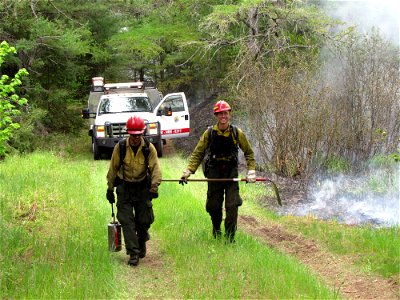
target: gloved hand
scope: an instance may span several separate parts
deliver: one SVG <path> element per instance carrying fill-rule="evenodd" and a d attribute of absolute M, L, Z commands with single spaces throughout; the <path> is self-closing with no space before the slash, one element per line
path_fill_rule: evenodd
<path fill-rule="evenodd" d="M 114 191 L 109 189 L 107 189 L 106 197 L 110 204 L 111 204 L 115 203 L 115 198 Z"/>
<path fill-rule="evenodd" d="M 180 182 L 178 183 L 182 185 L 187 184 L 187 180 L 192 173 L 190 170 L 185 170 L 182 175 L 179 181 Z"/>
<path fill-rule="evenodd" d="M 158 185 L 155 184 L 151 186 L 149 192 L 150 196 L 150 200 L 158 198 Z"/>
<path fill-rule="evenodd" d="M 155 199 L 158 198 L 158 193 L 156 192 L 151 192 L 150 190 L 150 197 L 151 199 Z"/>
<path fill-rule="evenodd" d="M 255 183 L 256 181 L 256 171 L 254 170 L 248 170 L 247 177 L 247 179 L 246 177 L 248 183 Z"/>

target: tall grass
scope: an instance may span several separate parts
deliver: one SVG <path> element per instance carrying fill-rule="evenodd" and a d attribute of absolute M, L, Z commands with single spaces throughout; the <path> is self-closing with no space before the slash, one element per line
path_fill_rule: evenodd
<path fill-rule="evenodd" d="M 0 284 L 0 294 L 7 298 L 101 298 L 113 295 L 113 290 L 108 288 L 110 279 L 114 278 L 114 271 L 104 235 L 105 229 L 106 211 L 101 209 L 100 201 L 104 201 L 99 192 L 104 190 L 104 168 L 99 168 L 88 159 L 65 159 L 45 151 L 45 153 L 36 153 L 22 157 L 13 157 L 0 164 L 1 184 L 1 196 L 0 233 L 1 237 Z"/>

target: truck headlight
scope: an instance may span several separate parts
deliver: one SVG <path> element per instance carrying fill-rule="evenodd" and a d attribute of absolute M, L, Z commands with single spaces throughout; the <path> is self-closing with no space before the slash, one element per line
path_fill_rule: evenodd
<path fill-rule="evenodd" d="M 157 135 L 158 131 L 158 123 L 150 123 L 148 124 L 147 125 L 147 131 L 149 135 Z"/>
<path fill-rule="evenodd" d="M 96 126 L 96 136 L 99 138 L 104 138 L 105 136 L 105 127 L 103 126 Z"/>

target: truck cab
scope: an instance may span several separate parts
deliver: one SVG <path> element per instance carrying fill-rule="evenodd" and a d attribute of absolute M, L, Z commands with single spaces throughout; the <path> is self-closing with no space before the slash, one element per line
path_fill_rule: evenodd
<path fill-rule="evenodd" d="M 169 94 L 164 97 L 155 87 L 146 87 L 143 82 L 131 82 L 123 83 L 105 84 L 101 77 L 96 77 L 92 79 L 92 86 L 88 101 L 88 107 L 82 110 L 82 117 L 89 120 L 89 134 L 92 138 L 92 149 L 95 161 L 99 159 L 102 153 L 108 149 L 113 149 L 116 143 L 120 140 L 129 136 L 125 126 L 129 117 L 135 114 L 144 119 L 146 125 L 145 136 L 149 142 L 153 143 L 157 151 L 158 156 L 162 158 L 163 150 L 163 146 L 167 139 L 182 138 L 189 136 L 190 130 L 190 119 L 186 96 L 183 92 Z"/>

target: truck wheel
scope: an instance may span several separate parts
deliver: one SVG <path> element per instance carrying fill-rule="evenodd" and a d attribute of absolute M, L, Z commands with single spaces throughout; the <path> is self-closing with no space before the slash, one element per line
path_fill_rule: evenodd
<path fill-rule="evenodd" d="M 157 152 L 157 156 L 160 157 L 164 156 L 163 155 L 163 144 L 161 138 L 155 145 L 155 147 Z"/>
<path fill-rule="evenodd" d="M 99 160 L 101 156 L 101 152 L 99 147 L 96 143 L 92 143 L 92 148 L 94 159 L 95 160 Z"/>

